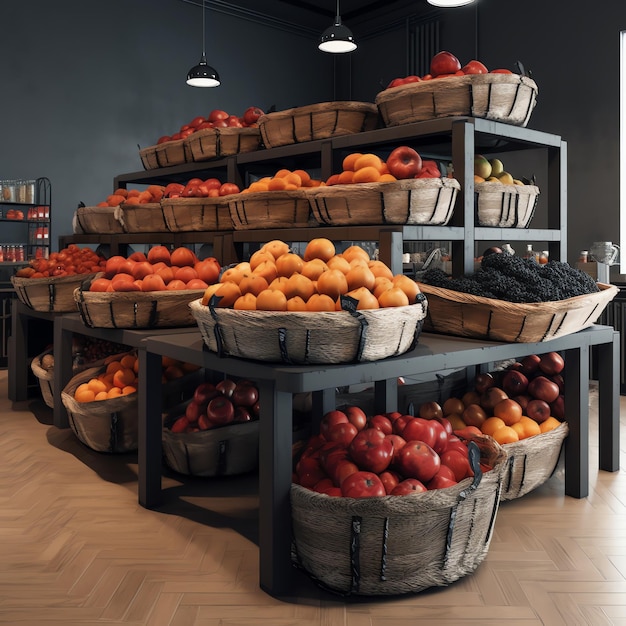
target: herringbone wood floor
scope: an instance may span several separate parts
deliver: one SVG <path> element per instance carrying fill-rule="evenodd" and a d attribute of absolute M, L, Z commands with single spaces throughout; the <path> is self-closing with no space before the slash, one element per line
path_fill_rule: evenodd
<path fill-rule="evenodd" d="M 612 474 L 597 471 L 596 429 L 592 425 L 591 495 L 581 501 L 564 496 L 562 468 L 537 491 L 501 506 L 488 556 L 475 573 L 448 587 L 396 599 L 345 599 L 322 591 L 305 575 L 297 571 L 299 597 L 277 601 L 258 588 L 257 511 L 257 478 L 249 476 L 218 480 L 165 478 L 166 502 L 159 511 L 144 510 L 137 502 L 135 455 L 101 455 L 80 444 L 69 430 L 59 430 L 50 425 L 50 412 L 37 401 L 16 412 L 7 399 L 7 372 L 0 372 L 0 623 L 26 625 L 54 624 L 87 626 L 93 624 L 233 626 L 265 625 L 373 626 L 487 624 L 564 626 L 626 624 L 626 470 Z M 626 448 L 622 445 L 622 466 L 626 468 Z M 622 398 L 623 417 L 626 413 L 626 398 Z"/>

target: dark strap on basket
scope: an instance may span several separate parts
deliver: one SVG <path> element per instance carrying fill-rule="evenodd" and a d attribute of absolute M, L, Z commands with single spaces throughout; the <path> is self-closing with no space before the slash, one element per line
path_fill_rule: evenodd
<path fill-rule="evenodd" d="M 358 300 L 349 296 L 341 295 L 340 298 L 341 309 L 350 313 L 353 317 L 359 321 L 360 325 L 360 332 L 357 350 L 354 360 L 355 362 L 359 362 L 361 360 L 367 336 L 367 332 L 369 325 L 366 318 L 357 310 Z"/>
<path fill-rule="evenodd" d="M 119 423 L 118 416 L 118 412 L 111 413 L 110 424 L 109 451 L 112 452 L 118 451 L 117 450 L 119 435 L 118 430 Z"/>
<path fill-rule="evenodd" d="M 443 561 L 446 568 L 449 555 L 452 545 L 452 540 L 458 506 L 469 496 L 471 492 L 477 489 L 482 479 L 482 470 L 480 466 L 480 451 L 477 444 L 472 441 L 468 441 L 468 457 L 471 469 L 473 470 L 474 476 L 473 480 L 469 487 L 459 493 L 457 502 L 451 511 L 446 539 L 446 550 Z"/>
<path fill-rule="evenodd" d="M 217 346 L 217 352 L 218 356 L 223 357 L 223 345 L 224 345 L 221 327 L 218 316 L 215 309 L 220 300 L 221 300 L 222 296 L 213 295 L 210 299 L 208 303 L 209 308 L 211 315 L 215 322 L 213 330 Z"/>
<path fill-rule="evenodd" d="M 55 284 L 51 282 L 48 285 L 48 308 L 49 312 L 54 311 L 54 307 L 56 296 L 56 289 Z"/>
<path fill-rule="evenodd" d="M 229 450 L 229 440 L 220 440 L 218 443 L 218 457 L 216 470 L 216 474 L 219 476 L 225 474 L 227 466 L 227 462 Z"/>
<path fill-rule="evenodd" d="M 353 516 L 351 526 L 350 549 L 351 581 L 351 592 L 358 592 L 360 581 L 360 538 L 362 517 L 358 516 Z"/>

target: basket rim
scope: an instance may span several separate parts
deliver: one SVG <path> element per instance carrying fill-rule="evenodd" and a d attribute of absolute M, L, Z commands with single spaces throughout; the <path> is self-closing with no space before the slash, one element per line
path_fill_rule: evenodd
<path fill-rule="evenodd" d="M 343 109 L 347 110 L 371 112 L 373 114 L 377 114 L 377 104 L 363 101 L 328 101 L 278 111 L 267 113 L 261 116 L 257 122 L 259 125 L 265 122 L 301 114 L 308 114 L 314 112 L 328 110 L 338 110 Z"/>
<path fill-rule="evenodd" d="M 429 294 L 438 296 L 443 299 L 452 300 L 462 304 L 473 304 L 487 306 L 493 309 L 505 310 L 510 308 L 518 312 L 529 314 L 541 312 L 542 308 L 548 309 L 555 308 L 561 310 L 566 307 L 575 308 L 577 304 L 582 307 L 588 304 L 588 300 L 600 297 L 612 299 L 619 291 L 618 286 L 602 283 L 597 283 L 600 291 L 583 294 L 562 300 L 556 301 L 525 303 L 517 303 L 489 298 L 434 286 L 424 283 L 418 282 L 419 289 L 428 297 Z"/>
<path fill-rule="evenodd" d="M 507 192 L 522 194 L 540 194 L 540 190 L 538 186 L 534 185 L 527 185 L 509 184 L 493 181 L 489 182 L 486 181 L 482 182 L 474 183 L 475 192 L 479 192 L 491 190 L 498 193 Z"/>
<path fill-rule="evenodd" d="M 433 178 L 409 179 L 402 179 L 394 181 L 344 184 L 329 185 L 324 185 L 316 187 L 307 188 L 305 193 L 310 194 L 322 195 L 326 192 L 335 193 L 341 192 L 341 196 L 347 194 L 344 192 L 364 190 L 380 191 L 381 192 L 425 187 L 448 186 L 460 190 L 460 184 L 455 178 L 441 177 L 431 177 Z"/>
<path fill-rule="evenodd" d="M 205 289 L 193 290 L 172 290 L 150 291 L 144 292 L 140 291 L 120 292 L 113 292 L 91 291 L 79 287 L 74 290 L 74 298 L 76 301 L 105 302 L 113 301 L 122 302 L 135 302 L 140 303 L 153 301 L 156 298 L 162 301 L 185 299 L 182 297 L 194 294 L 203 294 Z"/>
<path fill-rule="evenodd" d="M 299 188 L 301 189 L 289 190 L 257 191 L 258 192 L 242 192 L 222 197 L 228 199 L 228 202 L 235 202 L 253 200 L 281 200 L 302 199 L 307 197 L 306 195 L 308 192 L 304 190 L 310 188 Z"/>
<path fill-rule="evenodd" d="M 474 84 L 514 84 L 518 83 L 526 85 L 538 93 L 538 88 L 537 84 L 533 79 L 526 75 L 488 72 L 487 74 L 469 74 L 461 76 L 452 76 L 441 79 L 433 79 L 425 81 L 415 82 L 387 88 L 378 93 L 375 100 L 377 105 L 391 99 L 395 99 L 397 96 L 410 95 L 414 93 L 438 91 L 448 89 L 452 89 Z"/>
<path fill-rule="evenodd" d="M 54 284 L 74 283 L 76 282 L 81 283 L 84 281 L 96 276 L 102 272 L 92 273 L 94 272 L 86 274 L 76 274 L 65 276 L 60 276 L 36 278 L 29 278 L 25 277 L 11 276 L 11 281 L 13 285 L 30 286 L 34 287 L 38 286 Z"/>
<path fill-rule="evenodd" d="M 166 206 L 169 204 L 187 206 L 216 205 L 214 206 L 222 205 L 226 207 L 229 200 L 229 196 L 221 196 L 219 197 L 192 197 L 186 198 L 182 197 L 172 198 L 163 198 L 160 202 L 160 206 Z M 233 196 L 238 194 L 229 194 Z"/>

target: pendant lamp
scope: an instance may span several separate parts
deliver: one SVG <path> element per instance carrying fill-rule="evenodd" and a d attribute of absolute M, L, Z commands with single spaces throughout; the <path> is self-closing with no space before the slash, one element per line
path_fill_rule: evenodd
<path fill-rule="evenodd" d="M 325 30 L 322 34 L 318 48 L 324 52 L 333 53 L 345 53 L 350 52 L 356 49 L 357 45 L 354 40 L 352 33 L 347 27 L 342 24 L 340 13 L 339 0 L 337 0 L 337 6 L 334 24 Z"/>
<path fill-rule="evenodd" d="M 202 0 L 202 54 L 199 63 L 189 70 L 186 81 L 188 85 L 196 87 L 215 87 L 219 86 L 221 82 L 218 74 L 216 70 L 207 64 L 205 50 L 205 8 L 206 0 Z"/>
<path fill-rule="evenodd" d="M 427 0 L 429 4 L 433 5 L 433 6 L 446 8 L 453 7 L 458 7 L 470 4 L 476 0 Z"/>

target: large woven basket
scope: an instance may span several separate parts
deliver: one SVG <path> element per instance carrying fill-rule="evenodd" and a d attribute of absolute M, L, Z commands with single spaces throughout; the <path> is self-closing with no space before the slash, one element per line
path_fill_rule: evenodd
<path fill-rule="evenodd" d="M 513 185 L 496 182 L 475 183 L 475 190 L 477 221 L 480 226 L 527 228 L 534 214 L 540 189 L 534 185 Z"/>
<path fill-rule="evenodd" d="M 499 505 L 503 471 L 506 457 L 496 441 L 484 439 L 480 444 L 483 451 L 493 459 L 493 469 L 483 474 L 476 464 L 476 455 L 472 454 L 472 463 L 477 469 L 475 477 L 465 479 L 453 487 L 432 490 L 412 495 L 355 499 L 321 494 L 295 484 L 291 488 L 291 501 L 295 559 L 305 570 L 326 587 L 343 594 L 370 595 L 392 595 L 418 592 L 432 587 L 445 586 L 474 571 L 486 557 Z"/>
<path fill-rule="evenodd" d="M 139 150 L 140 158 L 143 166 L 145 170 L 157 169 L 159 165 L 156 153 L 156 144 Z"/>
<path fill-rule="evenodd" d="M 157 162 L 160 168 L 183 164 L 192 161 L 191 155 L 185 147 L 185 139 L 179 139 L 164 142 L 155 146 L 155 150 Z"/>
<path fill-rule="evenodd" d="M 378 128 L 378 110 L 375 104 L 363 102 L 345 101 L 319 103 L 266 114 L 257 119 L 265 147 L 270 148 L 315 140 L 326 139 L 331 137 L 362 132 Z"/>
<path fill-rule="evenodd" d="M 92 279 L 97 274 L 77 274 L 67 276 L 36 278 L 11 277 L 11 282 L 18 298 L 23 304 L 36 311 L 61 313 L 68 312 L 76 312 L 77 308 L 73 295 L 76 288 L 80 286 L 83 281 Z"/>
<path fill-rule="evenodd" d="M 51 355 L 53 350 L 49 349 L 33 358 L 31 362 L 31 370 L 39 382 L 40 388 L 44 402 L 49 408 L 54 408 L 54 367 L 47 369 L 42 366 L 42 358 L 46 355 Z"/>
<path fill-rule="evenodd" d="M 77 208 L 75 215 L 75 230 L 82 233 L 91 234 L 120 234 L 124 232 L 124 228 L 116 215 L 116 207 L 110 207 L 86 206 Z"/>
<path fill-rule="evenodd" d="M 538 90 L 535 82 L 527 76 L 513 74 L 490 73 L 450 77 L 406 84 L 384 90 L 376 96 L 376 103 L 386 126 L 393 126 L 451 116 L 469 116 L 488 119 L 523 126 L 527 125 L 535 105 Z"/>
<path fill-rule="evenodd" d="M 190 433 L 174 433 L 167 427 L 168 421 L 162 431 L 162 444 L 165 461 L 170 468 L 181 474 L 204 477 L 233 475 L 251 472 L 258 469 L 259 421 L 251 421 L 243 423 L 234 423 L 223 427 Z"/>
<path fill-rule="evenodd" d="M 88 283 L 74 290 L 75 304 L 85 325 L 92 328 L 150 329 L 193 326 L 196 322 L 188 307 L 188 303 L 204 294 L 203 290 L 158 291 L 144 292 L 90 292 Z"/>
<path fill-rule="evenodd" d="M 128 204 L 124 203 L 115 208 L 115 217 L 121 224 L 125 233 L 133 233 L 170 232 L 160 203 Z"/>
<path fill-rule="evenodd" d="M 247 127 L 241 128 L 229 127 L 227 128 L 205 129 L 195 131 L 184 140 L 189 153 L 194 161 L 201 161 L 255 151 L 261 146 L 261 133 L 259 127 Z"/>
<path fill-rule="evenodd" d="M 408 306 L 350 312 L 344 311 L 307 313 L 303 312 L 249 311 L 210 307 L 197 300 L 191 302 L 190 307 L 199 327 L 205 343 L 210 350 L 219 354 L 273 362 L 281 362 L 298 364 L 341 363 L 378 360 L 404 353 L 412 347 L 420 334 L 427 307 L 426 298 L 421 298 L 418 303 Z"/>
<path fill-rule="evenodd" d="M 138 392 L 106 400 L 79 403 L 73 398 L 76 387 L 103 372 L 105 368 L 90 368 L 74 376 L 62 391 L 61 398 L 68 414 L 70 427 L 80 441 L 89 447 L 99 452 L 120 453 L 135 451 L 138 445 Z"/>
<path fill-rule="evenodd" d="M 567 423 L 563 422 L 560 426 L 550 431 L 512 443 L 504 444 L 503 447 L 508 457 L 503 477 L 501 500 L 506 501 L 521 497 L 538 487 L 548 480 L 552 474 L 558 462 L 563 443 L 568 434 L 569 430 Z"/>
<path fill-rule="evenodd" d="M 338 225 L 397 224 L 421 224 L 444 225 L 451 219 L 460 185 L 454 178 L 424 178 L 382 183 L 365 183 L 319 187 L 307 191 L 313 216 L 319 224 Z"/>
<path fill-rule="evenodd" d="M 424 330 L 452 335 L 508 342 L 540 342 L 576 332 L 593 324 L 599 317 L 610 301 L 615 297 L 619 290 L 615 285 L 598 284 L 600 291 L 563 300 L 537 303 L 515 303 L 482 297 L 420 283 L 420 288 L 428 299 L 428 314 L 424 324 Z"/>
<path fill-rule="evenodd" d="M 161 203 L 163 215 L 168 229 L 172 232 L 233 230 L 233 226 L 227 197 L 209 198 L 162 198 Z"/>
<path fill-rule="evenodd" d="M 310 213 L 310 205 L 307 192 L 303 190 L 287 190 L 281 191 L 254 192 L 234 194 L 229 197 L 229 210 L 233 226 L 237 230 L 304 227 L 311 226 L 309 219 Z"/>

